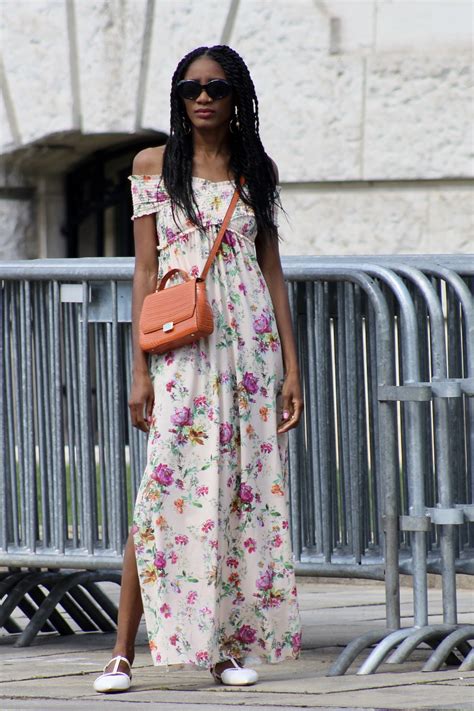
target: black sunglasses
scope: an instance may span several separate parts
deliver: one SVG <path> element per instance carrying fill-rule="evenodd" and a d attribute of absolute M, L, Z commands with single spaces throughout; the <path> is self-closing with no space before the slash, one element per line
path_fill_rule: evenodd
<path fill-rule="evenodd" d="M 182 99 L 195 100 L 199 97 L 202 91 L 205 90 L 208 96 L 213 100 L 223 99 L 231 93 L 232 87 L 228 81 L 221 79 L 214 79 L 205 84 L 201 85 L 197 80 L 182 80 L 177 83 L 177 93 Z"/>

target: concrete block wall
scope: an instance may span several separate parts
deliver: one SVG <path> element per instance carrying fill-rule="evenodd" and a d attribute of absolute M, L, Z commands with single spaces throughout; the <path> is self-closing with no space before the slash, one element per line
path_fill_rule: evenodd
<path fill-rule="evenodd" d="M 279 167 L 284 205 L 290 220 L 282 220 L 283 254 L 326 254 L 472 251 L 474 216 L 472 185 L 474 173 L 473 103 L 473 3 L 469 0 L 107 0 L 37 0 L 33 3 L 3 0 L 0 10 L 3 22 L 0 70 L 0 151 L 4 165 L 0 175 L 0 207 L 4 216 L 0 236 L 0 257 L 60 255 L 60 192 L 62 172 L 82 155 L 77 147 L 78 137 L 95 137 L 96 144 L 150 129 L 168 133 L 170 77 L 180 57 L 197 45 L 226 42 L 240 52 L 250 67 L 260 101 L 262 140 Z M 43 203 L 54 193 L 54 210 Z M 25 186 L 31 189 L 33 197 L 25 198 Z M 62 147 L 46 148 L 53 140 Z M 50 152 L 56 150 L 56 159 L 51 163 Z"/>

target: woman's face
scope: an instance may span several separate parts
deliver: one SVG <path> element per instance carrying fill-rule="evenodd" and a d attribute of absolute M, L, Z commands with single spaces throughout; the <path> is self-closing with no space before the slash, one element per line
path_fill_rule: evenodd
<path fill-rule="evenodd" d="M 195 100 L 185 98 L 183 101 L 188 118 L 194 127 L 201 130 L 206 129 L 214 130 L 224 124 L 228 125 L 233 113 L 233 106 L 232 93 L 221 99 L 214 100 L 203 90 Z M 202 56 L 190 64 L 182 79 L 189 80 L 194 80 L 203 85 L 214 79 L 227 79 L 224 70 L 216 61 L 206 56 Z"/>

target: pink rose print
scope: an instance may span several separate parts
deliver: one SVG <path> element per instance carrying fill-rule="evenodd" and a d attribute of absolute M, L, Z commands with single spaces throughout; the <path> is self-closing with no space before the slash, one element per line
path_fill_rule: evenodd
<path fill-rule="evenodd" d="M 172 564 L 174 564 L 177 562 L 178 558 L 177 553 L 176 555 L 175 551 L 172 551 L 172 552 L 169 557 Z"/>
<path fill-rule="evenodd" d="M 152 471 L 151 478 L 160 484 L 164 486 L 169 486 L 173 481 L 173 471 L 170 467 L 165 464 L 160 464 Z"/>
<path fill-rule="evenodd" d="M 207 651 L 198 651 L 196 654 L 196 659 L 200 662 L 207 662 L 209 659 L 209 655 Z"/>
<path fill-rule="evenodd" d="M 205 406 L 207 404 L 207 400 L 206 396 L 202 395 L 195 398 L 194 399 L 194 403 L 195 407 L 200 407 L 201 405 Z"/>
<path fill-rule="evenodd" d="M 257 383 L 258 379 L 255 377 L 253 373 L 247 371 L 244 375 L 243 380 L 243 386 L 249 393 L 254 394 L 258 391 L 258 387 Z"/>
<path fill-rule="evenodd" d="M 157 189 L 155 197 L 157 202 L 164 202 L 168 200 L 169 199 L 165 191 L 164 191 Z"/>
<path fill-rule="evenodd" d="M 242 625 L 235 635 L 237 639 L 245 644 L 253 644 L 256 640 L 256 630 L 248 625 Z"/>
<path fill-rule="evenodd" d="M 160 611 L 162 615 L 166 618 L 170 618 L 171 616 L 171 610 L 170 606 L 166 603 L 165 603 L 160 607 Z"/>
<path fill-rule="evenodd" d="M 212 519 L 208 519 L 202 526 L 201 529 L 202 531 L 207 533 L 208 532 L 213 529 L 215 525 L 213 520 Z"/>
<path fill-rule="evenodd" d="M 295 633 L 294 635 L 293 633 L 291 640 L 293 652 L 295 653 L 299 651 L 301 647 L 301 634 L 299 633 Z"/>
<path fill-rule="evenodd" d="M 197 592 L 196 591 L 193 591 L 189 592 L 186 599 L 187 599 L 187 603 L 191 605 L 194 604 L 198 596 Z"/>
<path fill-rule="evenodd" d="M 249 538 L 244 541 L 244 546 L 247 550 L 250 553 L 255 552 L 256 548 L 256 543 L 255 539 L 251 538 Z"/>
<path fill-rule="evenodd" d="M 271 569 L 267 569 L 258 579 L 256 583 L 258 589 L 263 591 L 270 590 L 273 586 L 273 572 Z"/>
<path fill-rule="evenodd" d="M 178 544 L 182 545 L 186 545 L 188 542 L 189 541 L 188 536 L 184 535 L 176 535 L 175 538 L 175 543 Z"/>
<path fill-rule="evenodd" d="M 199 486 L 196 490 L 197 495 L 201 497 L 207 495 L 209 491 L 209 488 L 206 486 Z"/>
<path fill-rule="evenodd" d="M 239 490 L 239 497 L 243 502 L 248 503 L 252 502 L 254 498 L 254 493 L 253 495 L 252 487 L 247 484 L 241 484 Z"/>
<path fill-rule="evenodd" d="M 269 453 L 271 452 L 273 448 L 270 442 L 265 442 L 263 443 L 262 443 L 260 448 L 263 453 Z"/>
<path fill-rule="evenodd" d="M 273 542 L 273 547 L 279 547 L 282 545 L 283 541 L 283 540 L 279 534 L 278 534 L 274 537 Z"/>
<path fill-rule="evenodd" d="M 223 242 L 231 246 L 235 246 L 236 242 L 234 235 L 228 230 L 226 230 L 223 237 L 222 242 Z"/>
<path fill-rule="evenodd" d="M 166 237 L 168 244 L 172 244 L 177 238 L 177 234 L 170 228 L 168 226 L 165 231 Z"/>
<path fill-rule="evenodd" d="M 191 411 L 189 407 L 184 407 L 179 409 L 175 409 L 175 413 L 171 417 L 172 423 L 178 426 L 184 426 L 192 424 L 192 418 Z"/>
<path fill-rule="evenodd" d="M 231 568 L 238 568 L 239 564 L 239 562 L 236 558 L 230 557 L 226 559 L 226 562 L 227 566 Z"/>
<path fill-rule="evenodd" d="M 262 313 L 258 318 L 254 320 L 254 328 L 255 332 L 260 334 L 265 333 L 271 332 L 271 324 L 270 320 L 266 315 Z"/>
<path fill-rule="evenodd" d="M 166 557 L 164 552 L 163 551 L 159 551 L 155 554 L 154 563 L 155 567 L 160 570 L 164 570 L 166 566 Z"/>
<path fill-rule="evenodd" d="M 166 383 L 166 390 L 169 392 L 171 392 L 174 387 L 175 387 L 176 383 L 174 380 L 170 380 L 170 381 Z"/>
<path fill-rule="evenodd" d="M 233 436 L 233 429 L 234 431 L 233 425 L 227 422 L 225 422 L 220 424 L 220 429 L 219 433 L 220 439 L 220 445 L 224 445 L 230 442 Z"/>
<path fill-rule="evenodd" d="M 176 646 L 177 642 L 178 642 L 178 638 L 177 634 L 173 634 L 169 639 L 170 643 L 172 646 Z"/>

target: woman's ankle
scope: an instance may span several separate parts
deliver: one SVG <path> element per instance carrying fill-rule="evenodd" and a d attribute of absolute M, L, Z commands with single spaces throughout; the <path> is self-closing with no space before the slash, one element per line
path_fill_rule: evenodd
<path fill-rule="evenodd" d="M 120 644 L 116 644 L 113 649 L 112 656 L 114 657 L 118 656 L 122 656 L 126 658 L 129 662 L 131 667 L 134 660 L 135 655 L 135 651 L 134 647 L 128 647 L 125 645 Z"/>

